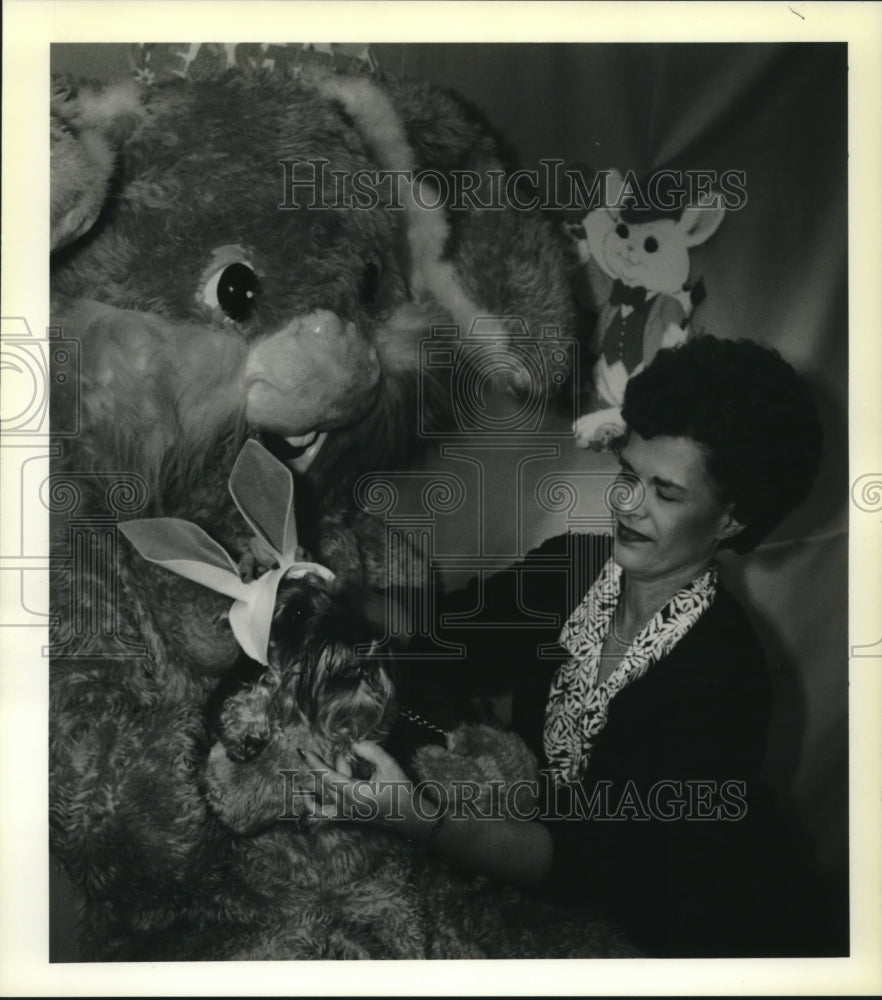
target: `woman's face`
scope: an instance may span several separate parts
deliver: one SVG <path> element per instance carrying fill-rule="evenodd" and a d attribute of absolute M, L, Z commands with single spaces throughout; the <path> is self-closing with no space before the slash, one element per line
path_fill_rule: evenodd
<path fill-rule="evenodd" d="M 742 527 L 731 515 L 731 506 L 720 500 L 708 475 L 701 447 L 691 438 L 662 436 L 646 439 L 632 431 L 619 454 L 622 471 L 611 496 L 611 508 L 616 517 L 615 560 L 630 576 L 652 580 L 668 578 L 688 580 L 704 571 L 720 541 L 737 533 Z"/>

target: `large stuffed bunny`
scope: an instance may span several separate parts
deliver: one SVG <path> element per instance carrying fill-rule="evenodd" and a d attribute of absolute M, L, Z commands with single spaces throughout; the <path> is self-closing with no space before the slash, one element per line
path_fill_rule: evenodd
<path fill-rule="evenodd" d="M 215 73 L 139 88 L 56 87 L 52 104 L 52 287 L 54 318 L 64 340 L 79 346 L 79 378 L 60 381 L 51 403 L 57 417 L 77 412 L 79 434 L 59 442 L 50 491 L 53 535 L 51 705 L 51 846 L 84 902 L 83 956 L 91 959 L 397 957 L 628 953 L 605 932 L 587 935 L 571 922 L 548 943 L 532 928 L 547 918 L 507 890 L 500 896 L 442 870 L 386 835 L 332 825 L 310 832 L 261 812 L 244 824 L 229 817 L 259 792 L 210 745 L 203 708 L 239 655 L 224 596 L 146 562 L 117 534 L 116 524 L 133 517 L 173 516 L 195 523 L 237 561 L 251 538 L 225 487 L 243 440 L 256 435 L 298 478 L 298 528 L 313 557 L 342 578 L 369 587 L 421 584 L 420 578 L 401 580 L 385 558 L 383 528 L 354 505 L 351 488 L 364 471 L 402 468 L 419 450 L 421 420 L 444 420 L 451 400 L 444 382 L 420 392 L 420 344 L 441 323 L 453 358 L 480 316 L 500 357 L 513 333 L 531 338 L 539 369 L 502 363 L 497 381 L 504 392 L 548 393 L 566 377 L 566 360 L 547 328 L 571 336 L 572 315 L 563 250 L 556 232 L 534 213 L 448 205 L 444 189 L 455 171 L 469 171 L 482 192 L 488 172 L 506 168 L 487 129 L 452 96 L 424 85 L 327 72 L 287 73 L 267 69 Z M 307 719 L 300 730 L 278 737 L 311 745 Z M 280 757 L 275 745 L 254 766 Z"/>

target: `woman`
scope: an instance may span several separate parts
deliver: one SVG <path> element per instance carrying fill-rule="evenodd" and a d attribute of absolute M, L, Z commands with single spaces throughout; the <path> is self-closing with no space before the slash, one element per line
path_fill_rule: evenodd
<path fill-rule="evenodd" d="M 497 613 L 506 605 L 565 619 L 565 625 L 534 630 L 488 629 L 457 636 L 469 642 L 469 673 L 504 665 L 514 687 L 513 725 L 538 754 L 556 796 L 557 817 L 535 822 L 429 819 L 409 795 L 402 796 L 402 816 L 375 819 L 397 833 L 428 844 L 446 859 L 538 891 L 599 904 L 621 920 L 637 943 L 653 955 L 774 955 L 791 949 L 786 933 L 799 915 L 782 907 L 787 897 L 762 787 L 758 781 L 769 711 L 768 681 L 761 646 L 743 611 L 718 581 L 713 557 L 722 546 L 747 552 L 806 496 L 817 470 L 821 436 L 814 409 L 795 371 L 774 352 L 751 342 L 720 341 L 705 335 L 659 355 L 628 384 L 623 415 L 629 430 L 619 450 L 622 473 L 614 493 L 616 529 L 610 558 L 610 540 L 592 536 L 553 538 L 522 563 L 516 588 L 513 573 L 501 573 L 485 584 L 483 609 L 488 621 L 512 620 Z M 333 815 L 341 803 L 353 802 L 350 770 L 306 755 L 311 767 L 327 769 L 315 807 L 317 815 Z M 353 751 L 371 765 L 376 782 L 407 782 L 407 775 L 387 751 L 363 742 Z M 574 594 L 565 575 L 528 567 L 569 551 L 586 576 L 588 591 Z M 555 662 L 536 654 L 556 639 L 562 652 Z M 474 607 L 474 592 L 444 608 Z"/>

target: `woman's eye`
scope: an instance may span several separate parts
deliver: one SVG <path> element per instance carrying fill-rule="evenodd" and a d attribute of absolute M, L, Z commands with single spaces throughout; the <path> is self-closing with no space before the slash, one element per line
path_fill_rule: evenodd
<path fill-rule="evenodd" d="M 672 496 L 664 494 L 662 491 L 657 489 L 655 492 L 657 497 L 661 500 L 665 502 L 673 502 L 677 499 Z"/>
<path fill-rule="evenodd" d="M 243 322 L 250 318 L 256 307 L 260 290 L 260 282 L 253 268 L 246 262 L 238 261 L 226 265 L 217 271 L 208 279 L 202 293 L 202 299 L 210 308 L 219 308 L 231 319 L 237 322 Z"/>
<path fill-rule="evenodd" d="M 640 480 L 633 472 L 621 469 L 605 492 L 605 502 L 610 509 L 618 513 L 624 513 L 635 510 L 642 504 L 645 497 L 645 490 Z"/>

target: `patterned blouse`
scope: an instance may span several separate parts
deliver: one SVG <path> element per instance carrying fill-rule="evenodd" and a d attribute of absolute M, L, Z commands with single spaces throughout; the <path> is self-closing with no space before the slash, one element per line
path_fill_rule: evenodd
<path fill-rule="evenodd" d="M 714 566 L 680 590 L 634 638 L 620 662 L 603 683 L 598 683 L 602 648 L 611 628 L 621 589 L 621 568 L 610 558 L 595 581 L 562 629 L 559 642 L 570 654 L 553 678 L 546 708 L 543 741 L 545 752 L 556 782 L 580 780 L 586 770 L 596 738 L 606 723 L 612 698 L 670 652 L 710 606 L 716 594 L 717 574 Z"/>

